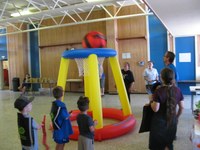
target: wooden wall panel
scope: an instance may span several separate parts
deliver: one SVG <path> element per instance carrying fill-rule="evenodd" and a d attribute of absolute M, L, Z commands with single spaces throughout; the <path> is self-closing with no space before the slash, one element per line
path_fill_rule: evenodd
<path fill-rule="evenodd" d="M 118 20 L 118 26 L 117 24 L 118 30 L 118 41 L 119 49 L 118 51 L 121 68 L 123 68 L 123 63 L 127 61 L 131 64 L 131 69 L 133 72 L 135 79 L 135 84 L 134 88 L 136 93 L 146 93 L 144 80 L 142 74 L 146 66 L 139 66 L 138 63 L 140 61 L 148 62 L 147 43 L 147 42 L 145 38 L 147 33 L 146 28 L 146 20 L 145 16 L 139 16 L 141 17 L 136 17 Z M 136 6 L 127 6 L 127 7 L 123 9 L 119 12 L 122 14 L 136 13 L 140 13 L 142 11 Z M 122 59 L 122 53 L 130 53 L 131 55 L 131 59 Z M 141 6 L 144 8 L 144 5 Z"/>
<path fill-rule="evenodd" d="M 125 62 L 129 62 L 131 66 L 131 69 L 134 75 L 135 81 L 135 83 L 134 88 L 136 93 L 144 93 L 146 92 L 145 88 L 145 84 L 144 80 L 143 75 L 142 76 L 144 70 L 146 66 L 139 66 L 138 62 L 140 61 L 144 61 L 145 63 L 148 61 L 147 50 L 147 43 L 146 39 L 143 38 L 144 39 L 142 39 L 122 40 L 118 41 L 119 47 L 119 59 L 121 68 L 123 68 L 124 61 Z M 129 59 L 122 59 L 122 53 L 129 53 L 131 54 L 131 58 Z"/>
<path fill-rule="evenodd" d="M 13 77 L 19 77 L 21 82 L 22 82 L 24 77 L 27 72 L 28 74 L 28 48 L 27 33 L 20 33 L 18 34 L 8 35 L 7 38 L 8 57 L 9 67 L 9 88 L 12 89 L 12 81 Z M 13 27 L 8 27 L 7 30 L 9 32 L 15 30 Z M 27 29 L 25 28 L 28 26 L 24 25 L 22 27 L 23 29 Z"/>
<path fill-rule="evenodd" d="M 40 51 L 41 67 L 41 71 L 42 77 L 46 77 L 51 78 L 56 81 L 57 81 L 58 73 L 60 65 L 61 56 L 64 51 L 64 46 L 60 46 L 62 47 L 45 48 Z M 78 71 L 76 63 L 74 60 L 70 60 L 69 72 L 68 73 L 68 78 L 78 78 Z"/>
<path fill-rule="evenodd" d="M 123 19 L 119 19 L 118 22 L 118 38 L 130 38 L 141 37 L 145 37 L 146 35 L 146 16 L 138 16 L 140 17 L 135 17 Z M 119 14 L 122 14 L 139 13 L 142 11 L 136 6 L 127 6 L 121 10 Z"/>
<path fill-rule="evenodd" d="M 81 42 L 83 38 L 88 32 L 93 31 L 98 31 L 103 33 L 104 35 L 105 33 L 105 22 L 99 22 L 97 23 L 92 23 L 85 25 L 87 24 L 81 25 L 77 25 L 68 27 L 64 27 L 60 28 L 44 30 L 40 31 L 40 46 L 45 46 L 63 44 L 80 43 L 82 43 Z"/>
<path fill-rule="evenodd" d="M 40 31 L 40 46 L 51 45 L 67 43 L 80 43 L 85 35 L 87 33 L 91 31 L 98 31 L 104 33 L 102 34 L 106 34 L 105 26 L 105 22 L 94 22 L 96 23 L 83 24 L 71 26 L 69 26 L 58 28 L 49 29 Z M 95 11 L 96 15 L 101 17 L 105 15 L 105 13 L 100 11 Z M 44 20 L 43 25 L 47 24 L 48 25 L 52 23 L 52 21 L 53 20 L 49 19 L 45 21 Z M 65 18 L 65 20 L 72 20 L 69 18 Z M 93 15 L 95 14 L 91 14 L 91 18 Z M 65 21 L 68 22 L 70 21 Z"/>
<path fill-rule="evenodd" d="M 60 60 L 61 59 L 61 55 L 63 51 L 62 46 L 61 48 L 57 47 L 53 47 L 48 48 L 45 48 L 40 51 L 40 58 L 41 62 L 40 67 L 41 65 L 41 77 L 45 77 L 50 78 L 54 80 L 57 80 L 58 73 Z"/>
<path fill-rule="evenodd" d="M 53 81 L 57 81 L 58 77 L 58 75 L 60 64 L 61 56 L 64 51 L 64 48 L 65 50 L 66 46 L 58 46 L 56 47 L 52 47 L 44 48 L 40 50 L 40 55 L 41 65 L 40 63 L 41 69 L 41 77 L 45 77 L 55 80 Z M 77 64 L 76 64 L 75 60 L 70 60 L 69 71 L 68 69 L 68 74 L 67 78 L 81 78 L 83 77 L 79 77 Z M 78 48 L 80 48 L 81 45 L 74 45 Z M 69 86 L 67 86 L 67 90 L 69 90 Z M 44 85 L 43 87 L 45 87 Z"/>
<path fill-rule="evenodd" d="M 106 29 L 107 43 L 107 47 L 115 49 L 117 52 L 118 50 L 118 43 L 116 39 L 117 39 L 117 32 L 118 34 L 117 27 L 117 20 L 109 20 L 111 21 L 106 21 Z M 107 82 L 105 90 L 109 92 L 110 93 L 115 93 L 117 90 L 115 85 L 116 85 L 115 81 L 114 80 L 114 76 L 112 72 L 112 70 L 110 66 L 110 64 L 108 60 L 107 58 L 104 64 L 104 69 L 106 76 L 106 84 Z M 114 7 L 108 7 L 109 11 L 111 14 L 115 14 L 116 10 L 117 9 L 113 6 Z"/>

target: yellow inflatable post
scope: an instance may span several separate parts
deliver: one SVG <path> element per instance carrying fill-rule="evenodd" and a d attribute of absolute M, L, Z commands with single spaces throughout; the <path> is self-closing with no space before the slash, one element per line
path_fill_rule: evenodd
<path fill-rule="evenodd" d="M 109 60 L 113 74 L 117 88 L 118 92 L 119 92 L 119 96 L 122 108 L 124 115 L 124 116 L 132 114 L 131 108 L 129 103 L 128 98 L 125 87 L 124 82 L 123 80 L 121 71 L 117 57 L 109 57 Z"/>
<path fill-rule="evenodd" d="M 89 80 L 89 74 L 87 69 L 85 68 L 88 68 L 88 60 L 86 57 L 83 62 L 84 64 L 83 63 L 84 67 L 84 87 L 85 91 L 83 92 L 85 92 L 85 96 L 88 97 L 89 97 L 89 82 L 88 84 Z"/>
<path fill-rule="evenodd" d="M 69 59 L 66 59 L 62 57 L 61 60 L 59 71 L 57 85 L 62 87 L 65 92 L 66 81 L 68 72 L 69 63 Z M 64 95 L 62 100 L 63 102 L 64 99 Z"/>
<path fill-rule="evenodd" d="M 102 106 L 101 100 L 100 87 L 99 76 L 98 61 L 97 56 L 95 54 L 91 54 L 88 58 L 89 72 L 89 94 L 90 104 L 93 114 L 93 119 L 98 121 L 98 123 L 96 127 L 97 129 L 102 128 L 103 128 L 103 123 Z"/>
<path fill-rule="evenodd" d="M 84 90 L 85 88 L 84 93 L 86 97 L 89 97 L 89 79 L 90 81 L 88 69 L 85 69 L 89 67 L 88 64 L 88 59 L 87 58 L 83 60 L 85 61 L 83 62 L 84 64 Z M 91 110 L 91 102 L 89 105 L 89 110 Z"/>

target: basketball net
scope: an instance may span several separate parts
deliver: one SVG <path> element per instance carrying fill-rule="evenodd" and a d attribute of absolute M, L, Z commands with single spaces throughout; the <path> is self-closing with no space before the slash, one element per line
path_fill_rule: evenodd
<path fill-rule="evenodd" d="M 89 67 L 88 63 L 87 58 L 75 58 L 76 63 L 78 67 L 79 75 L 80 76 L 88 76 L 89 74 L 89 70 L 88 65 Z M 102 67 L 105 57 L 98 57 L 99 76 L 101 77 L 103 73 L 103 65 Z"/>

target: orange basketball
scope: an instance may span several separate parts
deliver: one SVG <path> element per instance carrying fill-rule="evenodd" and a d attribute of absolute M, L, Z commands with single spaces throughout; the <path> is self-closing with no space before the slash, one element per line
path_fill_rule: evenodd
<path fill-rule="evenodd" d="M 106 46 L 106 40 L 105 36 L 101 33 L 96 31 L 92 31 L 92 32 L 87 33 L 82 41 L 82 44 L 83 48 L 105 48 Z"/>

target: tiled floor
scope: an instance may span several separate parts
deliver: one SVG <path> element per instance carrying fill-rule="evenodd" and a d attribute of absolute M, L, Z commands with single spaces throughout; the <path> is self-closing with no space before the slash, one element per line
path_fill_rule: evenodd
<path fill-rule="evenodd" d="M 95 150 L 148 150 L 148 133 L 139 134 L 138 131 L 140 124 L 142 114 L 142 108 L 144 104 L 148 102 L 147 95 L 145 94 L 132 94 L 131 96 L 132 102 L 131 106 L 135 117 L 137 121 L 136 127 L 134 131 L 123 136 L 113 139 L 100 142 L 95 142 Z M 5 91 L 0 91 L 0 150 L 21 150 L 20 143 L 17 131 L 17 110 L 13 106 L 14 101 L 20 94 L 19 92 Z M 192 144 L 189 139 L 193 123 L 193 117 L 191 113 L 190 106 L 190 96 L 185 96 L 185 103 L 186 108 L 184 112 L 179 121 L 178 128 L 178 135 L 177 139 L 174 144 L 176 150 L 192 150 Z M 48 95 L 45 96 L 37 94 L 33 103 L 33 109 L 31 114 L 35 119 L 40 124 L 44 115 L 47 115 L 47 127 L 49 127 L 49 114 L 51 103 L 54 99 Z M 121 108 L 118 95 L 105 95 L 102 100 L 103 107 L 108 107 Z M 65 93 L 65 102 L 67 106 L 68 110 L 77 109 L 76 104 L 78 97 L 84 93 Z M 66 144 L 65 149 L 68 150 L 77 150 L 77 141 L 70 141 L 70 143 Z M 51 137 L 51 132 L 52 131 L 48 130 L 47 135 L 48 137 L 47 142 L 52 150 L 54 149 L 55 145 Z M 39 131 L 39 136 L 40 150 L 45 149 L 42 143 L 42 131 Z M 195 99 L 199 99 L 196 96 Z M 108 120 L 104 122 L 109 122 Z"/>

